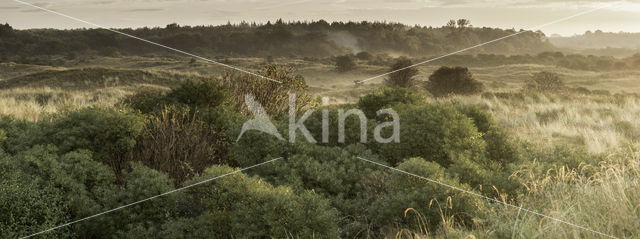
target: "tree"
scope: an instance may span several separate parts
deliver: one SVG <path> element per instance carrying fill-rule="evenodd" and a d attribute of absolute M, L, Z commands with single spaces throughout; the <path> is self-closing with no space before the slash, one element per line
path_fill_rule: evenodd
<path fill-rule="evenodd" d="M 5 25 L 1 24 L 0 25 L 0 36 L 8 36 L 12 34 L 13 32 L 13 28 L 7 23 L 3 24 Z"/>
<path fill-rule="evenodd" d="M 465 67 L 449 67 L 443 66 L 434 72 L 429 78 L 429 83 L 427 87 L 430 93 L 435 96 L 438 97 L 446 96 L 452 94 L 467 95 L 480 93 L 483 89 L 483 84 L 480 82 L 474 79 L 470 71 Z"/>
<path fill-rule="evenodd" d="M 457 23 L 455 20 L 451 19 L 452 20 L 449 20 L 445 26 L 445 27 L 450 28 L 455 28 Z"/>
<path fill-rule="evenodd" d="M 385 81 L 386 84 L 392 87 L 401 87 L 405 88 L 413 86 L 415 82 L 415 78 L 414 77 L 418 74 L 418 70 L 412 67 L 413 64 L 411 60 L 405 57 L 399 57 L 396 61 L 391 67 L 389 77 Z"/>
<path fill-rule="evenodd" d="M 340 72 L 345 72 L 353 70 L 356 66 L 356 64 L 354 58 L 350 55 L 342 55 L 344 56 L 340 56 L 336 57 L 336 61 L 335 66 L 336 66 L 336 70 Z"/>
<path fill-rule="evenodd" d="M 459 19 L 458 18 L 457 23 L 458 28 L 462 29 L 465 28 L 470 25 L 470 21 L 467 19 Z"/>

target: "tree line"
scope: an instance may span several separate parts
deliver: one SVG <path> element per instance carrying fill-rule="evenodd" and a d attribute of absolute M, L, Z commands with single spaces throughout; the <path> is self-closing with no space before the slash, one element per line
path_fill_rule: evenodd
<path fill-rule="evenodd" d="M 440 27 L 422 26 L 410 26 L 398 23 L 382 22 L 329 22 L 322 20 L 308 22 L 304 21 L 286 22 L 279 20 L 275 22 L 259 23 L 242 22 L 238 24 L 199 26 L 181 26 L 174 23 L 162 28 L 158 27 L 152 28 L 145 27 L 136 29 L 126 28 L 116 30 L 172 47 L 198 54 L 236 56 L 276 56 L 327 57 L 361 50 L 373 53 L 396 52 L 411 56 L 441 54 L 516 33 L 516 29 L 503 29 L 471 26 L 469 20 L 461 19 Z M 164 54 L 167 50 L 102 29 L 74 29 L 70 30 L 42 29 L 16 30 L 8 24 L 0 25 L 0 57 L 6 58 L 18 56 L 86 54 L 96 54 L 109 56 L 130 55 Z M 554 49 L 542 32 L 526 32 L 512 38 L 474 49 L 474 53 L 516 54 L 535 53 Z M 359 49 L 351 49 L 338 40 L 327 37 L 333 33 L 340 33 L 356 40 Z"/>

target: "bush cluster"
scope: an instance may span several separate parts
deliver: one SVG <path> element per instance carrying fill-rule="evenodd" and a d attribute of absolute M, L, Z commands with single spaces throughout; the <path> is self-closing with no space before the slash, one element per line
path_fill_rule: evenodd
<path fill-rule="evenodd" d="M 478 94 L 483 91 L 483 84 L 473 78 L 473 76 L 467 67 L 448 67 L 444 66 L 435 71 L 429 78 L 427 89 L 433 96 L 440 97 L 452 95 L 465 95 Z"/>
<path fill-rule="evenodd" d="M 319 143 L 307 143 L 300 134 L 296 143 L 290 143 L 257 131 L 248 131 L 237 143 L 235 138 L 243 122 L 249 118 L 233 110 L 234 98 L 224 81 L 189 82 L 166 93 L 143 93 L 128 100 L 129 109 L 89 108 L 55 115 L 43 121 L 29 122 L 0 117 L 0 170 L 7 173 L 0 175 L 0 224 L 2 237 L 19 237 L 169 191 L 223 175 L 227 176 L 47 233 L 44 237 L 111 238 L 233 238 L 307 237 L 322 238 L 384 238 L 387 232 L 400 228 L 434 232 L 446 222 L 471 227 L 482 223 L 480 219 L 493 205 L 474 196 L 429 182 L 426 178 L 490 197 L 513 201 L 522 189 L 522 182 L 510 176 L 519 173 L 522 167 L 537 172 L 563 167 L 578 169 L 587 177 L 593 173 L 580 165 L 585 158 L 594 162 L 602 159 L 559 147 L 551 152 L 517 143 L 495 123 L 490 114 L 479 107 L 452 103 L 429 103 L 407 88 L 385 88 L 362 97 L 357 104 L 318 108 L 304 123 Z M 400 143 L 378 143 L 373 140 L 373 127 L 390 119 L 374 115 L 381 108 L 393 108 L 401 118 Z M 363 110 L 366 116 L 363 121 L 356 114 L 346 118 L 344 141 L 337 138 L 340 112 L 352 107 Z M 329 141 L 322 142 L 322 116 L 326 109 L 329 117 Z M 364 161 L 362 157 L 424 178 L 407 175 Z M 286 132 L 287 118 L 277 117 L 272 119 L 280 132 Z M 279 157 L 273 163 L 241 172 L 237 170 Z M 366 122 L 365 142 L 361 138 L 361 122 Z M 388 136 L 390 128 L 386 128 L 381 133 Z"/>

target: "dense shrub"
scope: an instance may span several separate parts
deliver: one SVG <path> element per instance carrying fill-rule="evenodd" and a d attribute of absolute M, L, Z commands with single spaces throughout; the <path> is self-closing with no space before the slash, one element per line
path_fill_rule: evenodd
<path fill-rule="evenodd" d="M 164 110 L 148 117 L 147 122 L 141 137 L 135 147 L 130 153 L 131 160 L 139 161 L 151 168 L 166 173 L 179 184 L 194 175 L 201 173 L 204 169 L 215 164 L 228 163 L 229 157 L 228 149 L 230 142 L 225 132 L 212 125 L 199 120 L 197 110 L 172 106 L 166 106 Z"/>
<path fill-rule="evenodd" d="M 4 133 L 4 140 L 0 140 L 0 145 L 3 150 L 8 153 L 13 154 L 27 150 L 32 146 L 43 140 L 44 134 L 38 125 L 39 124 L 24 120 L 18 120 L 8 116 L 0 116 L 0 128 Z"/>
<path fill-rule="evenodd" d="M 376 111 L 392 106 L 396 104 L 412 104 L 416 103 L 420 101 L 420 97 L 412 91 L 408 89 L 400 88 L 383 88 L 376 92 L 360 97 L 358 104 L 358 108 L 362 110 L 368 118 L 372 119 L 376 117 Z"/>
<path fill-rule="evenodd" d="M 415 77 L 418 73 L 418 70 L 414 67 L 409 67 L 413 65 L 411 60 L 405 57 L 399 57 L 395 62 L 390 68 L 389 72 L 392 72 L 385 80 L 386 85 L 393 87 L 397 87 L 406 88 L 413 86 L 415 83 Z"/>
<path fill-rule="evenodd" d="M 561 78 L 559 74 L 550 72 L 538 72 L 533 75 L 530 80 L 526 83 L 524 88 L 527 90 L 547 92 L 551 92 L 563 90 L 565 89 L 564 81 Z"/>
<path fill-rule="evenodd" d="M 130 107 L 143 113 L 150 113 L 156 111 L 162 110 L 164 106 L 171 104 L 175 105 L 192 107 L 190 108 L 204 110 L 221 107 L 229 103 L 230 97 L 230 93 L 227 87 L 223 86 L 220 82 L 210 79 L 196 82 L 188 80 L 178 87 L 173 89 L 169 93 L 164 93 L 160 91 L 143 91 L 125 99 L 123 103 L 130 106 Z"/>
<path fill-rule="evenodd" d="M 274 187 L 257 177 L 250 177 L 240 172 L 211 182 L 204 186 L 197 186 L 189 189 L 186 193 L 190 203 L 183 208 L 188 208 L 193 217 L 186 217 L 164 224 L 163 237 L 169 238 L 216 237 L 224 238 L 229 236 L 245 238 L 270 237 L 297 237 L 334 238 L 338 236 L 338 229 L 335 223 L 338 219 L 335 209 L 329 207 L 328 202 L 312 192 L 306 191 L 297 194 L 288 187 Z M 234 171 L 234 169 L 226 166 L 215 166 L 206 170 L 204 174 L 196 178 L 191 182 L 198 182 Z M 280 162 L 275 162 L 270 167 L 274 166 Z"/>
<path fill-rule="evenodd" d="M 227 103 L 229 98 L 229 92 L 226 87 L 211 79 L 207 80 L 203 80 L 197 83 L 191 81 L 187 81 L 179 87 L 171 90 L 167 95 L 167 97 L 170 103 L 179 104 L 183 104 L 197 108 L 214 108 Z"/>
<path fill-rule="evenodd" d="M 337 56 L 335 60 L 335 66 L 337 71 L 340 72 L 345 72 L 350 71 L 356 68 L 356 63 L 354 57 L 351 55 L 345 55 L 341 56 Z"/>
<path fill-rule="evenodd" d="M 92 159 L 92 152 L 85 150 L 74 151 L 59 156 L 57 147 L 36 145 L 32 148 L 10 158 L 0 160 L 0 170 L 13 174 L 0 176 L 0 184 L 10 184 L 16 180 L 31 183 L 25 186 L 49 197 L 43 199 L 34 193 L 32 199 L 25 199 L 20 201 L 33 207 L 19 214 L 25 217 L 22 221 L 14 221 L 14 227 L 29 227 L 29 230 L 46 229 L 71 221 L 94 215 L 126 204 L 163 193 L 173 189 L 170 181 L 167 176 L 139 165 L 135 165 L 123 173 L 122 184 L 117 186 L 115 173 L 107 166 Z M 53 233 L 56 237 L 109 238 L 116 234 L 124 235 L 131 226 L 142 225 L 147 229 L 166 220 L 168 216 L 173 215 L 170 211 L 172 197 L 164 197 L 139 205 L 88 220 L 57 230 Z M 48 228 L 33 227 L 35 220 L 39 218 L 57 221 L 53 222 L 40 221 Z M 22 188 L 23 193 L 32 193 L 26 188 Z M 8 192 L 7 197 L 20 196 Z M 13 210 L 21 210 L 25 208 L 12 208 L 12 212 L 19 213 Z M 35 210 L 43 205 L 47 205 L 45 209 Z M 10 202 L 3 199 L 0 204 Z M 56 215 L 51 214 L 54 210 Z"/>
<path fill-rule="evenodd" d="M 452 220 L 456 223 L 468 226 L 473 225 L 473 219 L 480 215 L 485 207 L 482 200 L 466 193 L 439 185 L 420 178 L 397 172 L 393 172 L 386 186 L 387 192 L 379 197 L 367 207 L 373 225 L 384 228 L 392 225 L 417 231 L 424 230 L 433 231 L 444 221 Z M 469 186 L 461 183 L 453 176 L 449 175 L 443 167 L 436 163 L 426 161 L 420 158 L 409 158 L 396 167 L 401 170 L 465 190 L 472 191 Z M 415 209 L 410 214 L 408 209 Z"/>
<path fill-rule="evenodd" d="M 475 79 L 467 67 L 449 67 L 443 66 L 434 72 L 429 78 L 428 84 L 427 88 L 432 95 L 439 97 L 447 96 L 453 94 L 464 95 L 477 94 L 482 92 L 483 88 L 483 84 Z"/>
<path fill-rule="evenodd" d="M 40 125 L 46 136 L 44 138 L 45 142 L 54 144 L 58 147 L 61 153 L 64 153 L 80 149 L 85 149 L 95 152 L 95 158 L 113 168 L 116 173 L 120 171 L 126 165 L 124 155 L 134 147 L 138 138 L 142 133 L 144 125 L 144 120 L 142 116 L 134 113 L 122 112 L 113 109 L 87 108 L 79 111 L 76 111 L 54 117 L 51 122 L 44 122 Z"/>
<path fill-rule="evenodd" d="M 299 192 L 311 190 L 329 199 L 331 206 L 337 208 L 341 219 L 337 221 L 339 225 L 343 229 L 342 236 L 348 238 L 352 238 L 357 235 L 359 231 L 366 230 L 367 217 L 363 210 L 369 202 L 362 183 L 365 176 L 378 169 L 376 165 L 363 161 L 359 157 L 375 160 L 379 158 L 362 145 L 352 145 L 344 147 L 327 147 L 304 143 L 299 143 L 288 150 L 288 157 L 276 163 L 271 167 L 260 168 L 255 170 L 261 177 L 275 185 L 285 185 Z"/>
<path fill-rule="evenodd" d="M 451 158 L 457 154 L 470 154 L 475 155 L 482 154 L 485 146 L 480 134 L 477 130 L 472 120 L 459 112 L 453 107 L 447 105 L 425 104 L 418 105 L 403 105 L 396 108 L 402 121 L 400 129 L 400 143 L 379 144 L 377 152 L 382 156 L 392 165 L 396 165 L 406 158 L 415 157 L 421 157 L 428 161 L 434 161 L 445 167 L 451 164 Z"/>
<path fill-rule="evenodd" d="M 473 120 L 473 122 L 479 132 L 484 133 L 488 132 L 491 126 L 495 125 L 493 118 L 488 111 L 484 110 L 479 107 L 475 105 L 465 105 L 459 104 L 461 105 L 455 105 L 458 111 L 459 111 L 466 116 Z"/>
<path fill-rule="evenodd" d="M 160 91 L 140 91 L 135 94 L 128 97 L 124 99 L 122 103 L 132 108 L 132 109 L 140 111 L 142 113 L 147 114 L 158 110 L 164 105 L 168 103 L 167 99 L 164 92 Z"/>
<path fill-rule="evenodd" d="M 514 194 L 518 188 L 517 183 L 509 179 L 510 172 L 509 163 L 516 161 L 519 156 L 513 144 L 503 144 L 508 140 L 503 133 L 490 124 L 491 120 L 478 111 L 466 110 L 468 114 L 473 115 L 475 119 L 468 117 L 460 112 L 458 107 L 450 105 L 437 105 L 424 104 L 420 105 L 406 105 L 397 107 L 402 121 L 400 129 L 400 143 L 372 144 L 371 148 L 392 165 L 397 165 L 404 159 L 414 157 L 420 157 L 428 161 L 437 163 L 446 169 L 448 173 L 459 178 L 461 182 L 468 184 L 488 195 L 495 195 L 496 191 L 491 188 L 496 187 L 500 193 Z M 482 128 L 487 132 L 480 132 L 475 121 Z"/>
<path fill-rule="evenodd" d="M 0 221 L 0 237 L 5 238 L 17 238 L 27 236 L 56 226 L 65 223 L 68 219 L 67 209 L 65 204 L 65 200 L 55 188 L 51 187 L 41 188 L 34 182 L 27 181 L 22 178 L 17 177 L 15 173 L 4 172 L 10 175 L 3 175 L 4 179 L 0 180 Z M 49 233 L 38 236 L 41 238 L 57 238 L 70 236 L 68 228 L 64 228 L 54 234 Z"/>

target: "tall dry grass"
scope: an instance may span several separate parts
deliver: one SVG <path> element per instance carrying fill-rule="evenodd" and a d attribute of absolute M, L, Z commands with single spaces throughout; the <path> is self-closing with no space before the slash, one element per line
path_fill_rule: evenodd
<path fill-rule="evenodd" d="M 0 90 L 0 115 L 6 115 L 21 119 L 33 121 L 37 121 L 49 114 L 71 111 L 91 106 L 113 106 L 123 98 L 131 93 L 125 90 L 117 88 L 107 88 L 90 91 L 77 91 L 58 89 L 45 87 L 39 88 L 18 88 L 7 90 Z"/>
<path fill-rule="evenodd" d="M 640 117 L 640 98 L 629 96 L 588 95 L 563 95 L 543 94 L 525 95 L 513 94 L 501 97 L 459 96 L 444 100 L 467 104 L 478 105 L 491 112 L 500 125 L 507 128 L 520 139 L 548 145 L 559 144 L 567 144 L 577 146 L 584 146 L 590 153 L 603 153 L 618 149 L 640 141 L 640 121 L 636 120 Z"/>

